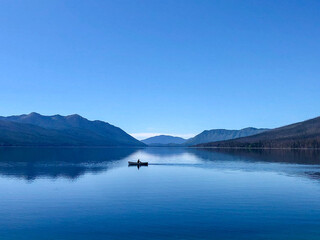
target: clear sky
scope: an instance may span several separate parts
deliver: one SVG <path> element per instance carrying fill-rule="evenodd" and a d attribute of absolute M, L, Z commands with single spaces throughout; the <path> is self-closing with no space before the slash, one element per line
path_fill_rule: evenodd
<path fill-rule="evenodd" d="M 106 121 L 140 137 L 160 133 L 189 136 L 205 129 L 223 128 L 238 129 L 250 126 L 271 128 L 315 117 L 320 115 L 320 0 L 299 1 L 225 0 L 217 1 L 189 0 L 99 1 L 14 0 L 0 0 L 0 116 L 27 113 L 35 111 L 45 115 L 77 113 L 92 120 L 97 119 Z"/>

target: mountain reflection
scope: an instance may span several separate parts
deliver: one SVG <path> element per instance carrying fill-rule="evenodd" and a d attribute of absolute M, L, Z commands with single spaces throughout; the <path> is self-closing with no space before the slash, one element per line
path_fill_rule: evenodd
<path fill-rule="evenodd" d="M 205 162 L 222 162 L 229 163 L 222 166 L 228 169 L 230 162 L 237 163 L 235 168 L 244 171 L 250 171 L 249 165 L 255 164 L 254 170 L 259 170 L 257 167 L 258 163 L 264 164 L 264 168 L 260 170 L 279 172 L 290 175 L 305 177 L 316 180 L 320 180 L 320 150 L 294 149 L 295 150 L 284 149 L 245 149 L 201 148 L 188 150 Z M 272 167 L 271 163 L 278 164 Z M 240 162 L 245 163 L 243 166 Z"/>
<path fill-rule="evenodd" d="M 157 157 L 162 156 L 166 158 L 170 157 L 181 161 L 181 156 L 187 153 L 194 158 L 182 162 L 182 165 L 198 167 L 221 169 L 221 171 L 228 170 L 253 171 L 265 171 L 276 172 L 293 176 L 308 177 L 306 178 L 320 180 L 320 150 L 311 150 L 297 149 L 293 150 L 279 149 L 239 149 L 195 148 L 147 148 L 142 151 Z M 177 165 L 172 162 L 166 163 L 169 161 L 164 160 L 166 165 Z M 191 164 L 183 164 L 188 161 Z M 186 154 L 184 159 L 189 158 Z M 193 161 L 197 158 L 197 162 Z M 176 162 L 181 165 L 181 162 Z"/>
<path fill-rule="evenodd" d="M 113 162 L 126 158 L 138 150 L 137 148 L 22 148 L 13 148 L 0 148 L 0 175 L 20 178 L 28 180 L 32 180 L 41 177 L 56 178 L 60 177 L 72 179 L 75 179 L 88 172 L 95 173 L 108 170 L 114 166 Z"/>
<path fill-rule="evenodd" d="M 0 148 L 0 175 L 10 177 L 32 180 L 39 178 L 60 178 L 75 179 L 87 173 L 97 173 L 105 171 L 118 166 L 125 166 L 128 160 L 135 160 L 139 158 L 145 161 L 148 161 L 154 165 L 164 164 L 171 165 L 176 165 L 182 163 L 186 165 L 198 164 L 198 167 L 228 169 L 232 169 L 244 171 L 275 171 L 302 176 L 314 179 L 320 179 L 320 173 L 319 169 L 320 159 L 320 151 L 308 150 L 260 150 L 226 149 L 172 148 L 100 148 L 13 148 Z M 273 165 L 267 163 L 275 163 L 278 165 Z M 302 165 L 299 167 L 293 167 L 296 165 Z M 263 170 L 261 167 L 261 162 L 263 165 Z"/>
<path fill-rule="evenodd" d="M 316 165 L 320 164 L 320 150 L 293 149 L 295 150 L 277 149 L 227 149 L 219 148 L 221 149 L 209 148 L 199 148 L 197 149 L 190 149 L 190 151 L 198 157 L 206 161 L 222 160 L 231 161 L 240 161 L 261 162 L 280 163 L 297 164 L 312 165 Z"/>
<path fill-rule="evenodd" d="M 143 151 L 145 153 L 150 154 L 154 156 L 165 157 L 170 157 L 174 156 L 181 155 L 189 151 L 190 149 L 186 147 L 146 147 L 148 148 L 144 148 Z"/>

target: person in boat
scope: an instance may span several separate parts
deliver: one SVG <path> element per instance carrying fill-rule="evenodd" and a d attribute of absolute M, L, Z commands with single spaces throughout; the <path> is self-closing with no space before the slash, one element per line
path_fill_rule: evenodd
<path fill-rule="evenodd" d="M 139 158 L 137 162 L 139 165 L 141 162 Z"/>

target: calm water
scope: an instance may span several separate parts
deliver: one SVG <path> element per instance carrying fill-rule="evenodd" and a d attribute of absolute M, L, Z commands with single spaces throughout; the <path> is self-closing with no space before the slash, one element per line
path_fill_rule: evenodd
<path fill-rule="evenodd" d="M 311 151 L 221 151 L 175 148 L 116 149 L 108 148 L 0 148 L 0 239 L 154 239 L 268 239 L 311 240 L 320 238 L 320 153 Z M 127 161 L 139 159 L 150 162 L 149 167 L 127 167 Z"/>

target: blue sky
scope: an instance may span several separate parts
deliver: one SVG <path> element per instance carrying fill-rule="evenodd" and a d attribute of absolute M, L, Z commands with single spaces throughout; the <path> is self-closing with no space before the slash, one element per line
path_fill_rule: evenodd
<path fill-rule="evenodd" d="M 190 136 L 205 129 L 221 128 L 238 129 L 250 126 L 271 128 L 319 116 L 320 88 L 320 1 L 244 1 L 166 0 L 124 1 L 71 1 L 37 1 L 1 0 L 0 5 L 0 62 L 1 104 L 0 115 L 22 114 L 34 111 L 48 115 L 59 113 L 64 115 L 77 113 L 92 120 L 100 119 L 115 125 L 136 136 L 148 136 L 157 133 L 165 133 L 183 136 Z"/>

